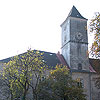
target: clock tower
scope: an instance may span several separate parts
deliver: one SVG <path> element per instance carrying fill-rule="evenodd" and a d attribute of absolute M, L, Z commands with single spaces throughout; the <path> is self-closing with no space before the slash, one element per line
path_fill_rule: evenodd
<path fill-rule="evenodd" d="M 75 7 L 76 6 L 73 6 L 68 16 L 65 21 L 61 24 L 62 32 L 61 43 L 62 41 L 61 46 L 62 54 L 64 57 L 70 68 L 70 69 L 74 70 L 78 71 L 76 70 L 83 71 L 89 71 L 89 67 L 88 54 L 88 42 L 87 27 L 87 19 L 83 17 Z"/>

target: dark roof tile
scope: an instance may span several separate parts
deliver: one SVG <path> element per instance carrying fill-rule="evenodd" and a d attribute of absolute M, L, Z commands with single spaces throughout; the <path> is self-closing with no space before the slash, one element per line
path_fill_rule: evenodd
<path fill-rule="evenodd" d="M 85 19 L 88 20 L 82 16 L 76 8 L 77 7 L 73 6 L 68 16 L 69 17 L 73 17 L 78 18 Z"/>
<path fill-rule="evenodd" d="M 62 26 L 66 21 L 69 17 L 71 17 L 83 19 L 87 20 L 89 19 L 84 18 L 79 12 L 74 5 L 71 10 L 68 15 L 68 16 L 65 20 L 60 26 L 62 27 Z"/>
<path fill-rule="evenodd" d="M 56 53 L 47 52 L 43 51 L 39 51 L 40 53 L 44 53 L 43 57 L 44 55 L 44 60 L 47 66 L 48 65 L 50 67 L 54 67 L 58 64 L 62 64 L 56 54 Z M 12 57 L 11 57 L 4 59 L 0 60 L 0 62 L 5 63 L 9 62 L 10 61 Z M 23 53 L 24 54 L 19 54 L 21 55 L 25 54 Z M 38 50 L 33 50 L 36 51 Z"/>

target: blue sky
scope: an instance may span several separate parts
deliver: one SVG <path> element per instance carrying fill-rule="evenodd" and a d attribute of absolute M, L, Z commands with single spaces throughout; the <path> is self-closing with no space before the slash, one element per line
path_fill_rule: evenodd
<path fill-rule="evenodd" d="M 53 52 L 57 53 L 57 51 L 60 51 L 61 43 L 61 30 L 60 25 L 66 18 L 73 5 L 77 6 L 76 7 L 82 15 L 90 21 L 94 14 L 94 12 L 98 12 L 100 11 L 99 0 L 0 0 L 0 59 L 2 59 L 10 57 L 27 51 L 27 49 L 31 47 L 33 49 L 45 51 Z M 90 36 L 89 38 L 89 44 L 91 41 Z"/>

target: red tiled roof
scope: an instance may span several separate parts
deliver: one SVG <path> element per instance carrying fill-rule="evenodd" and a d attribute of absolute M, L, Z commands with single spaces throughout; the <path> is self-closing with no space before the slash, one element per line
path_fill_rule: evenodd
<path fill-rule="evenodd" d="M 59 54 L 61 53 L 59 52 L 56 54 L 61 63 L 62 64 L 68 67 L 69 69 L 69 67 L 63 56 L 64 55 Z"/>
<path fill-rule="evenodd" d="M 90 72 L 92 72 L 96 73 L 96 72 L 90 64 L 89 68 Z"/>

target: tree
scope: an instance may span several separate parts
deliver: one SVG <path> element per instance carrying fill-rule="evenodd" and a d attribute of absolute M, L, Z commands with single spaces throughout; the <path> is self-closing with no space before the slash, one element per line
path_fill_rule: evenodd
<path fill-rule="evenodd" d="M 86 100 L 85 96 L 87 96 L 83 93 L 83 91 L 84 93 L 83 88 L 77 86 L 77 83 L 74 79 L 73 81 L 70 75 L 69 69 L 65 66 L 64 67 L 60 65 L 57 65 L 55 70 L 52 70 L 50 76 L 46 79 L 42 81 L 39 85 L 39 89 L 40 95 L 39 94 L 40 99 L 38 100 Z"/>
<path fill-rule="evenodd" d="M 98 57 L 100 57 L 100 13 L 99 12 L 95 14 L 95 17 L 91 20 L 90 25 L 90 31 L 93 35 L 94 33 L 94 41 L 91 48 L 91 54 L 97 58 Z"/>
<path fill-rule="evenodd" d="M 6 64 L 3 69 L 1 73 L 2 78 L 3 80 L 7 80 L 8 84 L 9 84 L 9 88 L 11 92 L 12 96 L 11 95 L 11 100 L 14 100 L 12 99 L 22 97 L 22 100 L 26 100 L 26 96 L 29 90 L 29 86 L 30 87 L 32 88 L 32 92 L 34 100 L 37 100 L 37 86 L 44 72 L 46 67 L 47 67 L 43 61 L 43 53 L 38 52 L 40 51 L 35 51 L 29 50 L 25 53 L 17 56 L 15 56 L 7 63 Z M 16 94 L 17 93 L 19 94 Z"/>
<path fill-rule="evenodd" d="M 100 12 L 96 13 L 94 18 L 91 20 L 90 25 L 90 31 L 93 35 L 94 33 L 94 41 L 91 48 L 91 51 L 90 51 L 92 55 L 96 57 L 96 58 L 100 58 L 100 13 L 98 13 Z M 96 63 L 94 62 L 96 66 L 94 67 L 96 67 L 96 71 L 98 75 L 95 79 L 95 84 L 98 89 L 100 89 L 100 67 L 99 69 L 100 65 L 100 59 L 98 59 L 98 61 Z"/>
<path fill-rule="evenodd" d="M 0 74 L 1 78 L 1 83 L 3 84 L 0 84 L 1 87 L 3 87 L 2 92 L 3 94 L 4 92 L 6 96 L 8 93 L 8 98 L 7 96 L 8 99 L 7 100 L 11 99 L 12 100 L 15 98 L 16 98 L 20 97 L 21 93 L 20 89 L 21 91 L 21 87 L 19 86 L 18 85 L 16 80 L 13 75 L 13 73 L 16 71 L 12 69 L 14 67 L 11 66 L 7 67 L 9 66 L 5 66 L 4 68 L 3 66 L 3 69 Z M 6 90 L 5 88 L 6 86 Z M 19 87 L 20 87 L 20 88 L 19 89 Z M 19 94 L 19 92 L 20 92 L 20 93 Z"/>

